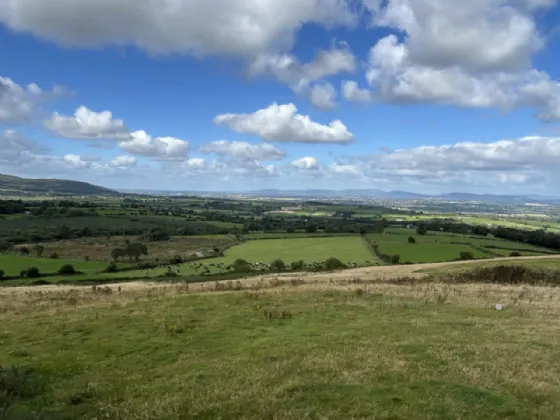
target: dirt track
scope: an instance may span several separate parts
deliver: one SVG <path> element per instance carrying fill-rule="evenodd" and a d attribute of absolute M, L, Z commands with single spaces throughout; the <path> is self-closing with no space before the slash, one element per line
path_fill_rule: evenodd
<path fill-rule="evenodd" d="M 410 276 L 421 277 L 428 275 L 418 271 L 422 270 L 442 268 L 450 266 L 461 265 L 474 265 L 489 262 L 511 262 L 513 261 L 555 259 L 560 263 L 560 255 L 552 255 L 550 256 L 508 257 L 479 260 L 402 265 L 366 267 L 333 272 L 311 273 L 307 272 L 299 273 L 268 274 L 260 276 L 244 278 L 239 280 L 245 283 L 249 283 L 276 278 L 288 279 L 295 278 L 303 278 L 310 281 L 328 281 L 332 279 L 351 279 L 357 277 L 371 279 L 386 279 Z M 24 293 L 31 290 L 36 291 L 61 291 L 75 289 L 91 288 L 90 285 L 42 285 L 38 286 L 21 286 L 0 288 L 0 294 L 17 293 Z M 162 283 L 139 281 L 132 282 L 117 282 L 106 285 L 113 288 L 120 287 L 124 290 L 152 288 L 163 285 Z M 189 285 L 193 288 L 199 287 L 206 283 L 196 283 Z"/>

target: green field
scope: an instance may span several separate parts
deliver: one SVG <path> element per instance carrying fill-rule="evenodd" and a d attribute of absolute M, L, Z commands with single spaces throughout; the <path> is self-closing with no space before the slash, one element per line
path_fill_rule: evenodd
<path fill-rule="evenodd" d="M 383 243 L 379 245 L 380 252 L 390 255 L 400 255 L 400 262 L 424 263 L 450 261 L 454 260 L 459 258 L 461 252 L 471 252 L 475 258 L 488 258 L 488 256 L 468 245 L 442 244 L 413 244 L 403 243 L 399 244 L 389 243 Z"/>
<path fill-rule="evenodd" d="M 2 317 L 0 364 L 0 385 L 8 389 L 1 396 L 0 414 L 4 420 L 73 420 L 106 419 L 116 420 L 259 419 L 371 419 L 556 420 L 560 411 L 560 366 L 557 362 L 560 339 L 557 322 L 560 297 L 554 288 L 534 288 L 522 295 L 523 288 L 466 285 L 453 287 L 430 284 L 413 286 L 374 284 L 368 292 L 366 285 L 331 285 L 327 284 L 309 289 L 289 288 L 201 294 L 170 287 L 95 295 L 89 287 L 79 292 L 30 292 L 15 299 L 9 294 L 0 294 Z M 500 313 L 493 308 L 496 301 L 504 302 L 506 309 Z M 265 310 L 275 314 L 272 320 L 264 316 Z"/>
<path fill-rule="evenodd" d="M 56 273 L 63 265 L 68 264 L 73 265 L 76 271 L 80 271 L 86 273 L 91 273 L 98 272 L 107 267 L 107 264 L 100 262 L 91 261 L 87 262 L 82 260 L 56 259 L 39 258 L 14 255 L 0 255 L 0 267 L 4 272 L 5 276 L 19 276 L 20 271 L 28 269 L 30 267 L 37 267 L 41 274 L 47 274 Z"/>

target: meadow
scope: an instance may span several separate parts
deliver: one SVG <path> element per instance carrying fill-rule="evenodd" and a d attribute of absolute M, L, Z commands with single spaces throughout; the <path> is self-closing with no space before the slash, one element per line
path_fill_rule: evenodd
<path fill-rule="evenodd" d="M 208 284 L 203 290 L 183 285 L 114 287 L 41 290 L 0 290 L 0 310 L 3 320 L 0 336 L 0 418 L 7 420 L 154 419 L 177 420 L 199 418 L 289 419 L 465 419 L 557 420 L 560 409 L 560 367 L 558 363 L 560 294 L 559 288 L 478 284 L 447 285 L 395 279 L 391 282 L 352 275 L 328 280 L 329 275 L 316 283 L 305 277 L 279 280 L 272 277 L 258 282 L 235 282 L 231 287 Z M 502 312 L 493 308 L 498 301 L 505 306 Z"/>
<path fill-rule="evenodd" d="M 80 271 L 84 273 L 93 273 L 98 272 L 106 268 L 107 265 L 102 262 L 65 259 L 51 259 L 12 255 L 0 255 L 0 267 L 4 272 L 4 276 L 19 276 L 21 270 L 26 270 L 30 267 L 37 267 L 42 274 L 49 274 L 56 273 L 63 265 L 70 264 L 73 266 L 76 271 Z"/>

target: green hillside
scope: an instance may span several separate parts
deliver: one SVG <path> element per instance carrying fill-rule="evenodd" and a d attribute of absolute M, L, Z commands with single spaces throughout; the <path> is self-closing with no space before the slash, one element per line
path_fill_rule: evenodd
<path fill-rule="evenodd" d="M 34 179 L 22 178 L 14 176 L 0 174 L 0 195 L 24 194 L 38 195 L 118 195 L 116 191 L 102 187 L 83 182 L 67 180 L 53 179 Z"/>

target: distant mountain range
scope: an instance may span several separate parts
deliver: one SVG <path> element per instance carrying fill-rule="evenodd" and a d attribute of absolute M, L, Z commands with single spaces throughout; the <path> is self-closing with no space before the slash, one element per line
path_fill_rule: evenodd
<path fill-rule="evenodd" d="M 531 203 L 556 204 L 560 203 L 560 198 L 554 197 L 547 197 L 535 195 L 505 195 L 483 194 L 461 193 L 451 193 L 434 195 L 415 193 L 404 191 L 385 191 L 374 189 L 332 190 L 317 189 L 301 190 L 288 190 L 266 189 L 265 190 L 249 191 L 242 193 L 247 195 L 256 196 L 279 197 L 323 197 L 341 198 L 360 197 L 364 197 L 384 199 L 405 200 L 426 200 L 430 199 L 446 201 L 477 202 L 489 202 L 505 204 L 518 204 Z"/>
<path fill-rule="evenodd" d="M 55 179 L 34 179 L 22 178 L 14 176 L 0 174 L 0 195 L 92 195 L 104 196 L 111 195 L 118 195 L 119 193 L 113 190 L 106 188 L 83 182 Z"/>

